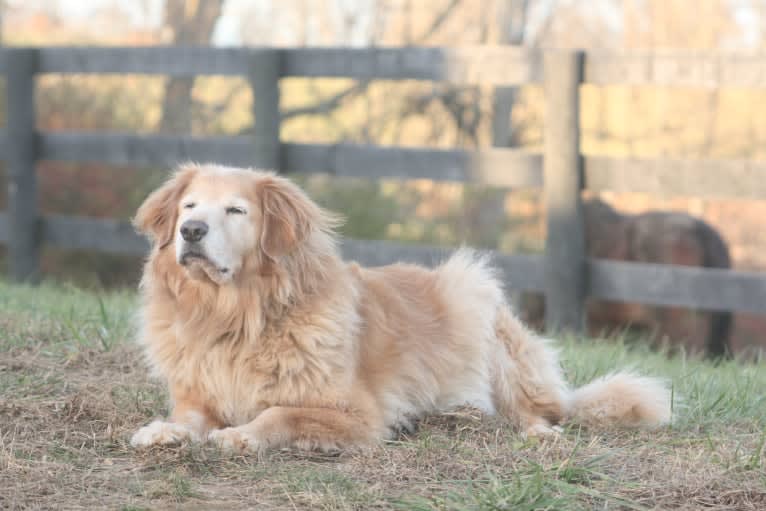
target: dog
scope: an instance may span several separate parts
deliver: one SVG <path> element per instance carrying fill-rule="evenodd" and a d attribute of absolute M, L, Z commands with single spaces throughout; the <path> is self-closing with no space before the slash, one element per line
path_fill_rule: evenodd
<path fill-rule="evenodd" d="M 368 269 L 342 260 L 338 247 L 339 218 L 319 207 L 289 180 L 269 172 L 189 163 L 180 167 L 164 185 L 149 195 L 134 217 L 135 228 L 148 236 L 152 244 L 141 282 L 141 343 L 152 371 L 168 385 L 173 413 L 138 430 L 131 439 L 132 446 L 211 441 L 226 449 L 256 452 L 280 447 L 335 451 L 371 445 L 412 429 L 419 417 L 466 404 L 503 416 L 524 435 L 556 436 L 559 425 L 571 420 L 586 424 L 653 427 L 670 421 L 670 395 L 663 381 L 620 371 L 572 391 L 565 381 L 552 342 L 535 335 L 524 327 L 507 306 L 499 277 L 485 257 L 463 248 L 434 270 L 406 263 Z"/>
<path fill-rule="evenodd" d="M 584 203 L 585 220 L 588 255 L 593 258 L 644 263 L 669 264 L 724 269 L 732 268 L 727 244 L 715 228 L 701 219 L 680 212 L 655 211 L 634 215 L 622 214 L 602 200 L 592 199 Z M 659 341 L 670 340 L 676 345 L 683 345 L 690 352 L 701 352 L 711 358 L 720 358 L 731 354 L 730 338 L 733 320 L 731 311 L 691 311 L 678 307 L 659 307 L 639 304 L 610 302 L 593 300 L 588 303 L 587 312 L 589 330 L 595 335 L 623 330 L 629 325 L 629 330 Z M 544 301 L 542 296 L 525 298 L 525 320 L 540 328 L 544 315 Z"/>

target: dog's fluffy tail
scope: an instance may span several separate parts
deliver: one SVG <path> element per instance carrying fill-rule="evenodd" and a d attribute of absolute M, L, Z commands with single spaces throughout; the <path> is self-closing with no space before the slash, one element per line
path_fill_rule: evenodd
<path fill-rule="evenodd" d="M 627 372 L 618 372 L 597 379 L 571 392 L 569 402 L 567 420 L 586 425 L 599 426 L 609 424 L 633 427 L 655 427 L 669 422 L 671 418 L 671 394 L 665 383 L 660 379 L 642 376 Z"/>
<path fill-rule="evenodd" d="M 522 428 L 534 434 L 553 424 L 571 422 L 594 426 L 654 427 L 667 423 L 671 417 L 671 393 L 663 380 L 634 374 L 630 372 L 618 372 L 595 380 L 579 388 L 573 389 L 565 382 L 558 359 L 558 352 L 552 341 L 538 336 L 526 329 L 507 307 L 502 307 L 498 313 L 495 324 L 496 337 L 503 344 L 508 356 L 493 357 L 494 364 L 493 381 L 495 406 L 498 412 L 509 417 L 518 419 Z"/>

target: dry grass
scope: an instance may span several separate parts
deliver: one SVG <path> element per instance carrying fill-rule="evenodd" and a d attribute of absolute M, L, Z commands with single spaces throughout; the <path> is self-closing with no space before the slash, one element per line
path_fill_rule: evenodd
<path fill-rule="evenodd" d="M 129 335 L 134 302 L 132 294 L 91 294 L 57 285 L 33 289 L 0 283 L 0 509 L 327 509 L 516 509 L 766 509 L 766 472 L 764 454 L 766 435 L 766 370 L 763 366 L 728 363 L 719 367 L 680 358 L 670 360 L 637 347 L 570 340 L 565 343 L 565 364 L 570 377 L 580 383 L 617 365 L 631 365 L 672 378 L 676 394 L 684 397 L 683 405 L 676 408 L 674 426 L 653 432 L 598 431 L 570 428 L 558 441 L 525 443 L 499 420 L 467 409 L 424 421 L 416 435 L 372 449 L 333 457 L 281 451 L 263 457 L 226 455 L 209 446 L 184 446 L 135 452 L 126 443 L 135 428 L 165 411 L 164 389 L 149 379 Z"/>

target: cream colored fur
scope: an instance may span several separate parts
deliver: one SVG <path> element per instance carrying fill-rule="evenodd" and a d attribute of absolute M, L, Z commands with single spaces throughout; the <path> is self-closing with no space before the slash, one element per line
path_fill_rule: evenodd
<path fill-rule="evenodd" d="M 555 433 L 553 427 L 570 419 L 590 424 L 655 426 L 670 420 L 670 398 L 667 389 L 657 380 L 621 372 L 572 391 L 564 380 L 553 343 L 531 333 L 517 320 L 506 303 L 498 276 L 486 259 L 464 248 L 434 270 L 404 263 L 374 269 L 343 262 L 336 247 L 335 218 L 317 206 L 291 182 L 268 173 L 209 165 L 187 165 L 149 197 L 139 210 L 134 223 L 154 241 L 141 286 L 142 298 L 142 340 L 150 367 L 167 383 L 174 407 L 170 417 L 140 429 L 131 440 L 136 447 L 207 438 L 229 448 L 256 450 L 281 446 L 329 450 L 364 445 L 387 439 L 420 417 L 466 403 L 503 416 L 522 432 L 535 435 Z M 190 250 L 178 230 L 187 219 L 207 223 L 211 242 L 193 245 L 206 256 L 183 261 L 183 252 Z M 246 212 L 226 213 L 233 203 Z"/>

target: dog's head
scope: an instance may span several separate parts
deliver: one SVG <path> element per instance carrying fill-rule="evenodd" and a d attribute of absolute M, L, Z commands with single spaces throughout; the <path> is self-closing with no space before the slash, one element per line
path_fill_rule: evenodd
<path fill-rule="evenodd" d="M 231 283 L 250 271 L 262 272 L 281 258 L 300 248 L 314 231 L 329 229 L 326 221 L 329 217 L 296 186 L 288 180 L 269 173 L 214 165 L 187 165 L 182 167 L 162 186 L 148 197 L 138 210 L 134 222 L 137 229 L 148 236 L 160 251 L 173 248 L 176 262 L 186 269 L 189 276 L 196 279 L 209 279 L 219 285 Z"/>

